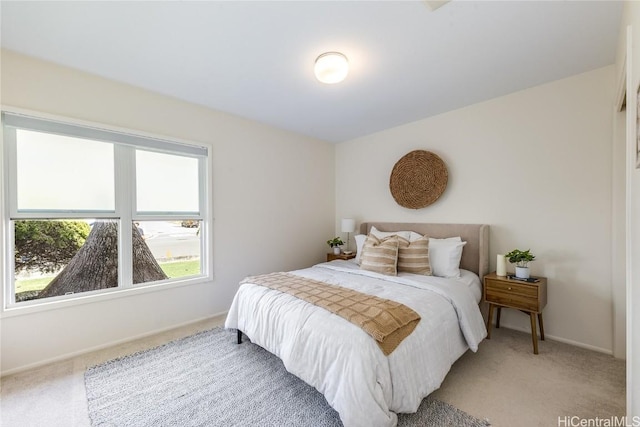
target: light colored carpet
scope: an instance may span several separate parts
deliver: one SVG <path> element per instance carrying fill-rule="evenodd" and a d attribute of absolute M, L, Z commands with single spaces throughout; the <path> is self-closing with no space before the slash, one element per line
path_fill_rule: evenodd
<path fill-rule="evenodd" d="M 490 340 L 482 341 L 478 353 L 467 352 L 456 362 L 440 388 L 431 395 L 458 407 L 471 414 L 486 414 L 493 425 L 508 426 L 514 425 L 543 427 L 558 426 L 558 417 L 574 416 L 585 419 L 620 417 L 625 415 L 626 392 L 626 362 L 607 355 L 551 340 L 539 341 L 539 355 L 533 354 L 530 334 L 503 328 L 493 328 Z"/>
<path fill-rule="evenodd" d="M 494 427 L 524 426 L 529 427 L 558 426 L 558 416 L 574 415 L 583 418 L 620 416 L 625 414 L 625 363 L 610 356 L 550 340 L 540 342 L 540 355 L 532 355 L 530 334 L 502 328 L 492 330 L 492 339 L 481 342 L 478 353 L 468 352 L 454 364 L 441 387 L 431 395 L 481 419 L 487 416 Z M 86 427 L 90 425 L 84 379 L 87 367 L 144 350 L 221 325 L 225 317 L 216 317 L 137 340 L 81 355 L 65 360 L 0 378 L 0 426 L 5 427 Z"/>
<path fill-rule="evenodd" d="M 88 369 L 85 378 L 90 418 L 93 426 L 134 426 L 141 427 L 164 426 L 264 426 L 337 427 L 342 426 L 338 415 L 327 403 L 321 393 L 286 371 L 280 359 L 250 342 L 235 344 L 235 331 L 215 328 L 136 354 L 104 363 Z M 485 423 L 445 403 L 430 399 L 424 401 L 417 413 L 399 416 L 398 426 L 440 426 L 481 427 Z"/>

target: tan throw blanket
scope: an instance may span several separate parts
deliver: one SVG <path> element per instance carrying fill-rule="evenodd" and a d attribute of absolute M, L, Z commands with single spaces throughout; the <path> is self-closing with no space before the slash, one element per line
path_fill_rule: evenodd
<path fill-rule="evenodd" d="M 404 339 L 411 334 L 420 320 L 420 316 L 412 309 L 400 303 L 393 301 L 365 294 L 354 290 L 287 273 L 272 273 L 264 275 L 249 277 L 243 280 L 240 284 L 249 283 L 259 285 L 285 293 L 325 309 L 345 319 L 358 326 L 374 338 L 385 355 L 390 355 Z"/>

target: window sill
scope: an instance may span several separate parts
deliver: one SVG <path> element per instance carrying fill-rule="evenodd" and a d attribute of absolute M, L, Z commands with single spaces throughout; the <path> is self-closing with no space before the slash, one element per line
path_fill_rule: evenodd
<path fill-rule="evenodd" d="M 135 286 L 127 288 L 119 288 L 97 291 L 73 298 L 55 300 L 29 305 L 15 305 L 11 307 L 5 308 L 0 313 L 0 319 L 66 308 L 79 305 L 89 304 L 121 298 L 161 291 L 186 286 L 195 285 L 212 282 L 213 278 L 209 276 L 200 276 L 198 277 L 188 278 L 181 280 L 175 280 L 169 283 L 163 282 Z"/>

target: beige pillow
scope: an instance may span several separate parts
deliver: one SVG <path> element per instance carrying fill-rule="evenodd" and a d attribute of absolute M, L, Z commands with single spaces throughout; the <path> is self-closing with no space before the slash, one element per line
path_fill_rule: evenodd
<path fill-rule="evenodd" d="M 373 235 L 369 234 L 364 242 L 362 254 L 360 258 L 360 265 L 361 269 L 388 275 L 397 276 L 398 243 L 398 236 L 394 235 L 383 239 L 379 239 Z"/>
<path fill-rule="evenodd" d="M 399 236 L 397 272 L 405 272 L 429 276 L 432 275 L 432 271 L 429 256 L 429 239 L 425 236 L 423 236 L 418 239 L 411 242 Z"/>

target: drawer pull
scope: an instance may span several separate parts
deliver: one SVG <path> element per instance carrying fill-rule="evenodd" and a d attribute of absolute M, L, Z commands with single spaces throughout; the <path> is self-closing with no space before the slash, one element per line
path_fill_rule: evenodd
<path fill-rule="evenodd" d="M 508 287 L 508 290 L 512 290 L 512 287 Z"/>

